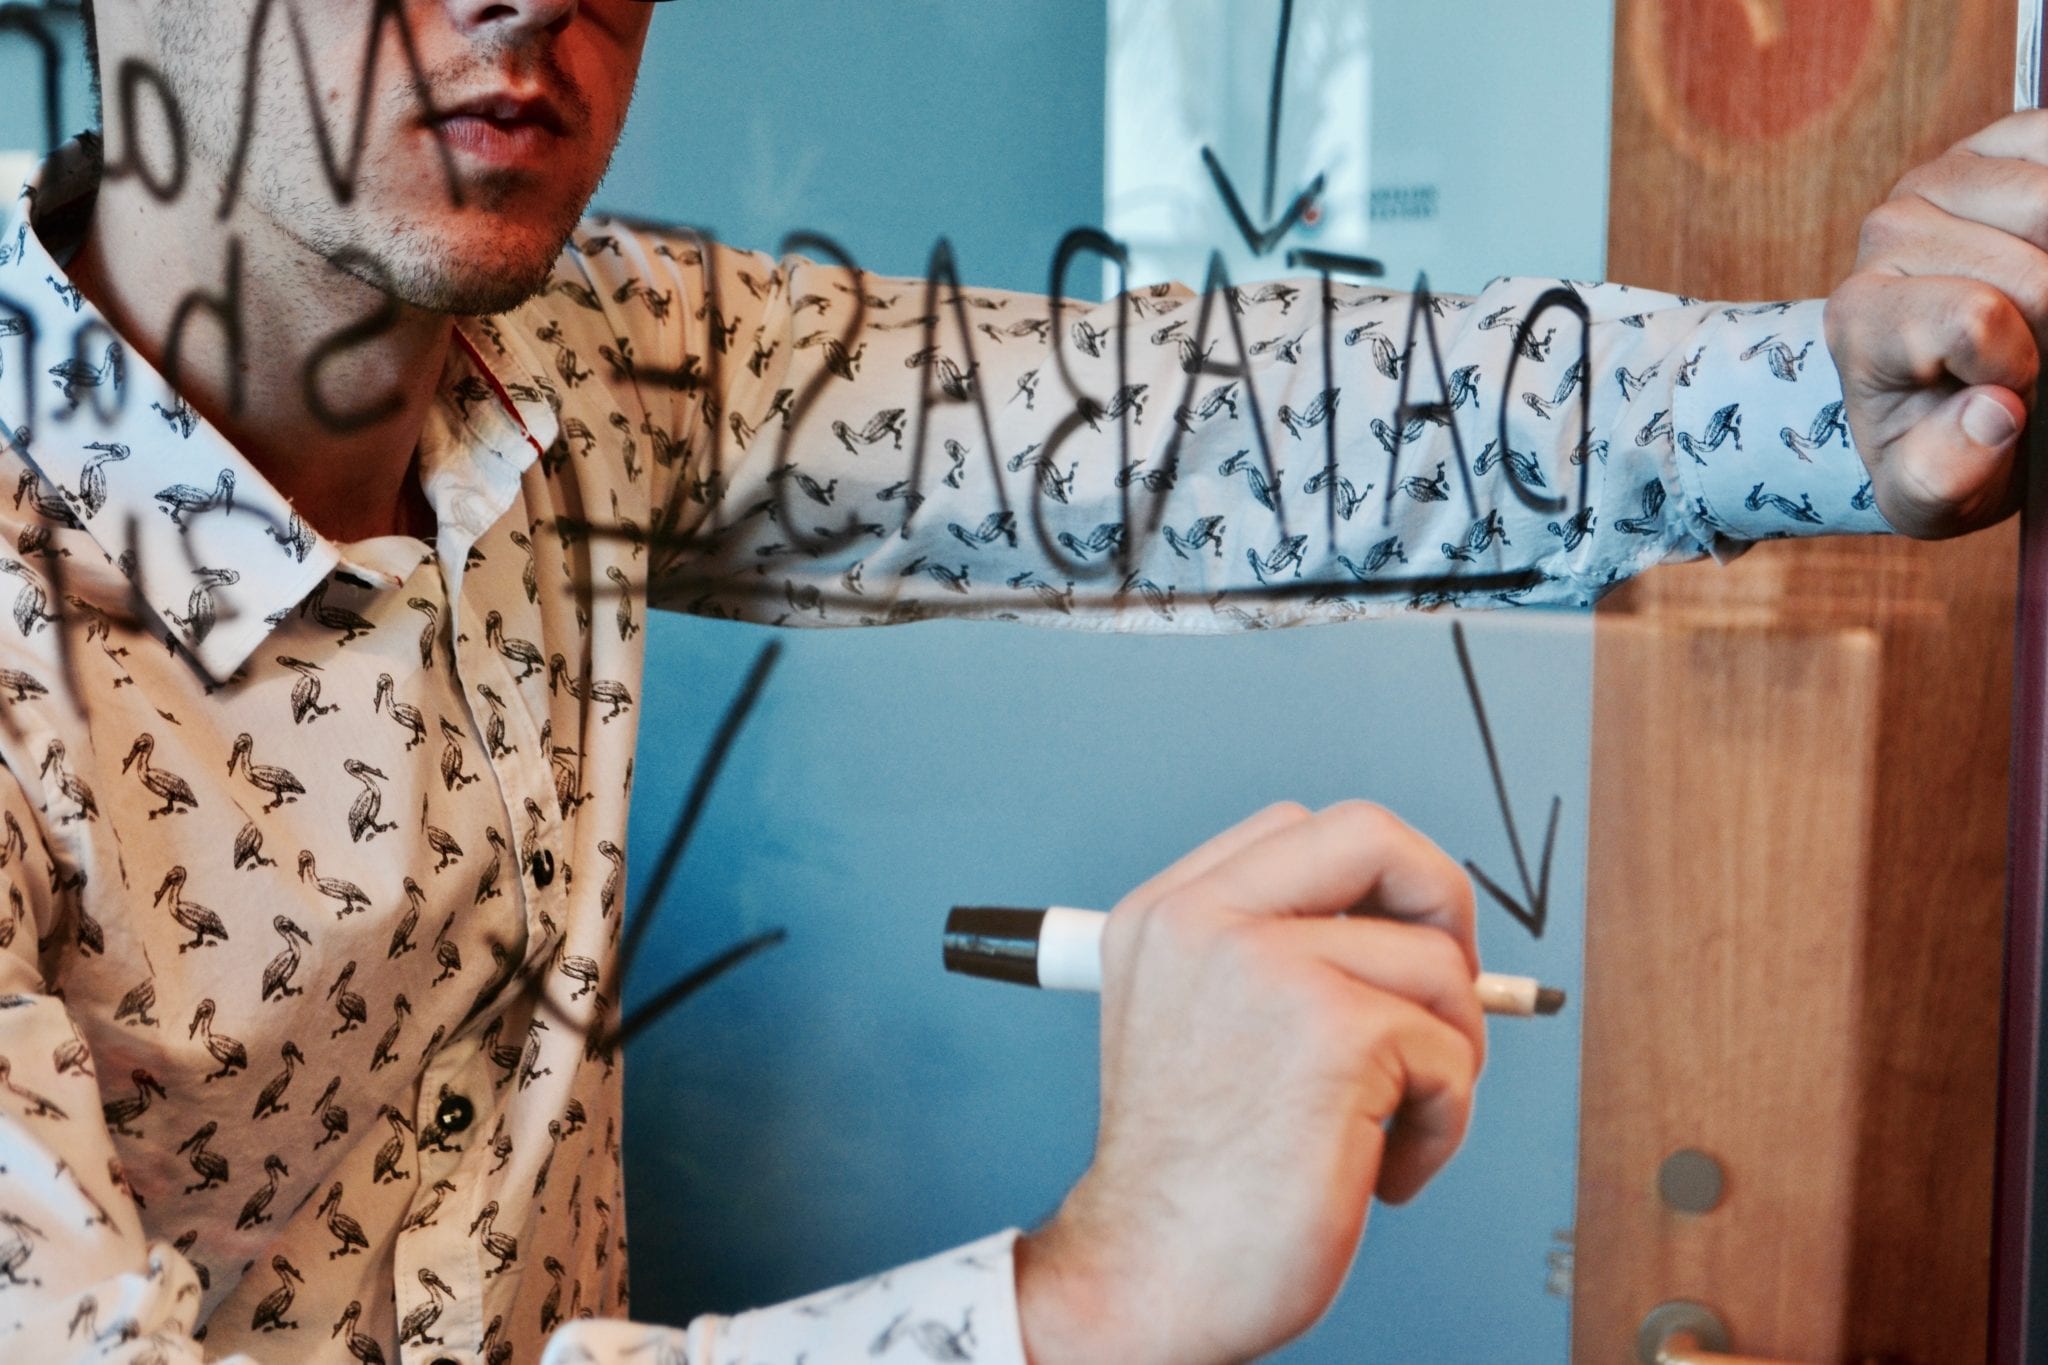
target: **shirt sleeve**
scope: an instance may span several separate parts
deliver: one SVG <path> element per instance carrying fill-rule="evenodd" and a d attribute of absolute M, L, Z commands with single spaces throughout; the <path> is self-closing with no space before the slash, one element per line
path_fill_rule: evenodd
<path fill-rule="evenodd" d="M 705 1316 L 678 1330 L 614 1320 L 590 1320 L 565 1325 L 550 1338 L 542 1365 L 633 1365 L 650 1359 L 690 1362 L 744 1361 L 748 1365 L 865 1365 L 869 1362 L 972 1362 L 976 1365 L 1026 1365 L 1016 1307 L 1013 1254 L 1016 1231 L 1008 1231 L 928 1260 L 784 1304 L 731 1317 Z"/>
<path fill-rule="evenodd" d="M 1845 422 L 1841 385 L 1822 337 L 1822 303 L 1713 304 L 1621 286 L 1502 279 L 1472 298 L 1389 292 L 1317 277 L 1200 292 L 1166 284 L 1092 304 L 869 275 L 840 264 L 734 250 L 704 238 L 643 233 L 619 267 L 675 301 L 668 324 L 645 337 L 635 385 L 669 457 L 653 466 L 653 605 L 775 624 L 877 624 L 939 616 L 1026 619 L 1100 629 L 1227 630 L 1446 605 L 1585 604 L 1643 568 L 1785 536 L 1886 530 Z"/>
<path fill-rule="evenodd" d="M 206 1358 L 193 1335 L 203 1293 L 198 1271 L 173 1245 L 148 1239 L 119 1162 L 103 1111 L 94 1058 L 60 998 L 50 994 L 39 965 L 39 942 L 98 930 L 80 922 L 76 879 L 41 838 L 34 812 L 15 776 L 0 769 L 0 885 L 6 908 L 0 912 L 0 1357 L 64 1365 L 106 1361 L 111 1365 L 195 1365 Z M 217 1359 L 231 1365 L 254 1365 L 240 1355 Z"/>

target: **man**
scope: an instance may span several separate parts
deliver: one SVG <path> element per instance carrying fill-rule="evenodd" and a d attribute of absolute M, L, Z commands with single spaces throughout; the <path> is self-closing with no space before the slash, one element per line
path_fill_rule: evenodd
<path fill-rule="evenodd" d="M 1606 287 L 1581 289 L 1592 365 L 1538 284 L 1430 303 L 1315 282 L 1204 299 L 1166 290 L 1091 309 L 895 280 L 578 219 L 623 122 L 650 10 L 634 0 L 101 1 L 95 22 L 109 133 L 53 157 L 0 232 L 0 320 L 14 632 L 0 637 L 0 875 L 0 1330 L 11 1354 L 47 1359 L 643 1359 L 1210 1362 L 1256 1356 L 1305 1329 L 1337 1292 L 1373 1197 L 1410 1198 L 1457 1148 L 1483 1051 L 1469 887 L 1446 857 L 1381 810 L 1272 808 L 1213 839 L 1122 900 L 1105 941 L 1103 1116 L 1095 1162 L 1053 1221 L 805 1301 L 670 1332 L 626 1323 L 613 960 L 639 676 L 638 613 L 649 604 L 801 623 L 1024 615 L 1102 628 L 1214 629 L 1353 615 L 1413 601 L 1582 600 L 1653 562 L 1816 529 L 1952 534 L 2003 515 L 2048 304 L 2040 228 L 2048 122 L 2013 119 L 1924 172 L 1873 222 L 1862 272 L 1822 307 L 1723 308 Z"/>

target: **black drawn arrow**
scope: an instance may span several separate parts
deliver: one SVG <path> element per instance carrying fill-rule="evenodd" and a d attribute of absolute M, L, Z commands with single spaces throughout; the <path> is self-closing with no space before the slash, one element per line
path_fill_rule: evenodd
<path fill-rule="evenodd" d="M 1538 877 L 1532 882 L 1509 799 L 1499 759 L 1461 623 L 1453 622 L 1452 631 L 1454 643 L 1487 758 L 1495 790 L 1524 895 L 1519 901 L 1469 859 L 1463 864 L 1476 881 L 1519 923 L 1536 938 L 1541 938 L 1547 921 L 1551 869 L 1561 808 L 1561 797 L 1553 795 Z"/>
<path fill-rule="evenodd" d="M 1227 171 L 1211 148 L 1204 146 L 1200 152 L 1229 213 L 1255 255 L 1266 256 L 1300 222 L 1322 195 L 1328 177 L 1319 173 L 1277 221 L 1273 220 L 1279 139 L 1282 116 L 1284 77 L 1290 42 L 1294 0 L 1282 0 L 1281 20 L 1269 100 L 1269 117 L 1262 214 L 1269 224 L 1263 229 L 1254 225 Z"/>
<path fill-rule="evenodd" d="M 617 976 L 622 986 L 631 972 L 639 950 L 733 748 L 768 681 L 781 652 L 780 642 L 770 642 L 758 653 L 750 672 L 729 706 L 704 757 L 682 809 L 651 872 L 648 885 L 628 917 Z M 739 942 L 675 980 L 627 1016 L 615 1030 L 605 1031 L 600 1023 L 596 1046 L 605 1052 L 625 1045 L 704 987 L 758 953 L 783 943 L 787 930 L 777 927 Z M 552 1000 L 544 991 L 541 999 Z"/>

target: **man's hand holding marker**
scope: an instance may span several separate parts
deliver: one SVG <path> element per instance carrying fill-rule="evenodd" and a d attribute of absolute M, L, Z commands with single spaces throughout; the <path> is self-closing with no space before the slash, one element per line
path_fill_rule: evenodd
<path fill-rule="evenodd" d="M 1462 869 L 1430 841 L 1378 806 L 1349 801 L 1315 813 L 1293 803 L 1272 806 L 1213 838 L 1125 897 L 1108 916 L 1101 939 L 1102 1111 L 1094 1162 L 1049 1224 L 1018 1243 L 1018 1291 L 1027 1347 L 1034 1365 L 1114 1360 L 1127 1365 L 1186 1365 L 1247 1359 L 1271 1350 L 1309 1327 L 1335 1296 L 1354 1256 L 1372 1195 L 1397 1204 L 1416 1194 L 1462 1142 L 1485 1046 L 1471 888 Z"/>

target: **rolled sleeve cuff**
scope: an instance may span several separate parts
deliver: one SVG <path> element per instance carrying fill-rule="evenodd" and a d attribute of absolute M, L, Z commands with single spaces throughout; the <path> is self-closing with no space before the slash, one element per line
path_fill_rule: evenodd
<path fill-rule="evenodd" d="M 1014 1248 L 1018 1232 L 1014 1228 L 948 1252 L 849 1285 L 732 1317 L 701 1317 L 684 1331 L 602 1319 L 567 1325 L 550 1339 L 542 1365 L 565 1365 L 571 1361 L 608 1365 L 642 1361 L 650 1350 L 681 1348 L 687 1361 L 804 1362 L 809 1365 L 863 1365 L 875 1361 L 971 1360 L 977 1365 L 1027 1365 L 1016 1302 Z"/>
<path fill-rule="evenodd" d="M 1691 506 L 1687 509 L 1708 537 L 1738 544 L 1808 535 L 1888 533 L 1892 529 L 1877 509 L 1867 468 L 1853 444 L 1844 413 L 1842 386 L 1823 337 L 1824 300 L 1788 304 L 1722 307 L 1698 333 L 1698 353 L 1675 388 L 1672 412 L 1675 467 Z"/>

